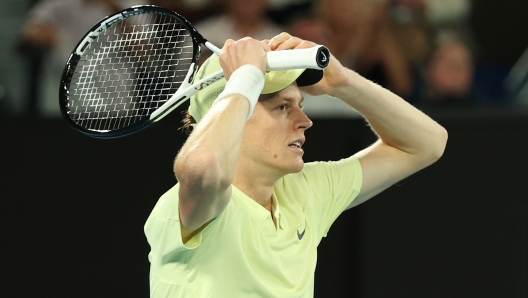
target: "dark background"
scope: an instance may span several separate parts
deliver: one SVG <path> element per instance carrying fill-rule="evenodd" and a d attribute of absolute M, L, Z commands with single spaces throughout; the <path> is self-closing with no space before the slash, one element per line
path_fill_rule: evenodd
<path fill-rule="evenodd" d="M 318 267 L 316 271 L 316 297 L 528 297 L 528 200 L 526 195 L 528 130 L 528 111 L 495 108 L 474 110 L 458 109 L 426 112 L 448 129 L 449 139 L 445 154 L 438 163 L 399 183 L 377 197 L 343 214 L 320 245 Z M 62 120 L 3 120 L 0 125 L 1 147 L 0 162 L 2 166 L 0 218 L 2 241 L 2 269 L 5 273 L 0 283 L 1 297 L 148 297 L 148 245 L 143 233 L 144 222 L 160 195 L 173 185 L 172 160 L 186 137 L 178 128 L 179 113 L 174 114 L 144 131 L 125 138 L 110 140 L 91 139 L 73 130 Z M 350 155 L 375 140 L 369 129 L 361 119 L 314 119 L 315 126 L 307 131 L 306 160 L 331 160 Z"/>
<path fill-rule="evenodd" d="M 526 154 L 528 146 L 528 112 L 525 108 L 492 106 L 425 111 L 448 129 L 449 139 L 445 154 L 438 163 L 399 183 L 370 201 L 344 213 L 336 222 L 320 246 L 316 280 L 316 297 L 491 297 L 528 298 L 528 175 Z M 174 113 L 158 124 L 139 134 L 116 140 L 95 140 L 75 132 L 61 119 L 51 120 L 2 117 L 0 121 L 0 208 L 1 262 L 0 297 L 148 297 L 148 245 L 143 233 L 144 222 L 160 195 L 175 183 L 171 163 L 186 137 L 178 128 L 179 113 Z M 480 44 L 479 65 L 511 67 L 527 47 L 526 20 L 528 0 L 479 0 L 474 2 L 472 25 Z M 307 131 L 305 161 L 338 159 L 351 154 L 373 142 L 373 135 L 361 119 L 314 119 L 314 127 Z"/>
<path fill-rule="evenodd" d="M 528 1 L 524 0 L 473 0 L 472 3 L 473 10 L 470 25 L 473 29 L 480 47 L 479 52 L 479 63 L 483 63 L 511 65 L 516 62 L 528 45 L 528 34 L 525 34 L 528 9 Z"/>

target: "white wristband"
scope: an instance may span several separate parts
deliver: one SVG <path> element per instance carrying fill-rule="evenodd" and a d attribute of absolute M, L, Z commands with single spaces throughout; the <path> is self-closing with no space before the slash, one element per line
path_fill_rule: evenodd
<path fill-rule="evenodd" d="M 240 94 L 247 98 L 249 102 L 249 109 L 247 119 L 249 119 L 257 102 L 265 83 L 263 72 L 257 67 L 251 64 L 247 64 L 240 67 L 232 73 L 224 89 L 217 98 L 217 100 L 230 94 Z M 216 103 L 216 99 L 214 104 Z"/>

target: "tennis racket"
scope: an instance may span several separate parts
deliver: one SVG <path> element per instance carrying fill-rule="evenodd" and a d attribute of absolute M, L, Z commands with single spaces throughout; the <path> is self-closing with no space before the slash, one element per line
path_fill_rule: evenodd
<path fill-rule="evenodd" d="M 218 56 L 221 50 L 209 42 L 182 16 L 174 12 L 157 6 L 146 5 L 132 7 L 106 17 L 91 28 L 80 41 L 71 54 L 64 69 L 60 85 L 59 102 L 62 114 L 75 129 L 89 136 L 99 138 L 114 138 L 128 135 L 139 131 L 160 120 L 200 90 L 224 77 L 222 69 L 196 82 L 193 79 L 199 59 L 201 46 L 204 45 Z M 267 52 L 267 70 L 298 69 L 323 69 L 328 65 L 330 56 L 328 49 L 322 45 L 313 48 Z"/>

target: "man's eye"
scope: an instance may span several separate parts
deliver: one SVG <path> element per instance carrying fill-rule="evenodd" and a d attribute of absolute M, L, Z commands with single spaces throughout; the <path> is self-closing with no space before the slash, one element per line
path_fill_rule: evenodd
<path fill-rule="evenodd" d="M 283 111 L 284 110 L 286 109 L 286 105 L 281 105 L 280 107 L 279 105 L 279 110 Z"/>

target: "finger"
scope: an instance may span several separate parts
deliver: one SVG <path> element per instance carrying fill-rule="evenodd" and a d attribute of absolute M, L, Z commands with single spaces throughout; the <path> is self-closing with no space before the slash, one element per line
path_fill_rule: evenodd
<path fill-rule="evenodd" d="M 224 44 L 223 49 L 225 49 L 230 45 L 236 42 L 234 41 L 236 40 L 231 39 L 227 39 Z"/>
<path fill-rule="evenodd" d="M 295 47 L 295 49 L 310 48 L 317 46 L 318 44 L 311 41 L 305 40 L 303 40 L 300 44 Z"/>
<path fill-rule="evenodd" d="M 250 37 L 245 37 L 241 39 L 237 42 L 244 42 L 249 46 L 257 46 L 258 43 L 262 47 L 264 51 L 270 51 L 270 48 L 268 44 L 264 42 L 254 39 Z"/>
<path fill-rule="evenodd" d="M 270 47 L 272 50 L 276 50 L 279 45 L 292 37 L 291 35 L 285 32 L 283 32 L 271 39 L 268 43 Z"/>
<path fill-rule="evenodd" d="M 275 50 L 281 50 L 292 49 L 294 48 L 302 42 L 303 41 L 299 38 L 295 37 L 288 38 L 290 39 L 285 40 L 275 47 Z"/>
<path fill-rule="evenodd" d="M 271 49 L 267 42 L 264 40 L 262 42 L 264 50 L 267 52 L 267 51 L 271 51 Z"/>
<path fill-rule="evenodd" d="M 306 41 L 302 39 L 295 37 L 293 37 L 281 43 L 275 50 L 282 50 L 293 49 L 310 47 L 310 45 L 312 46 L 316 45 L 312 42 Z"/>

